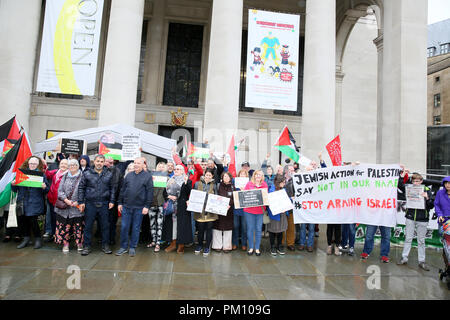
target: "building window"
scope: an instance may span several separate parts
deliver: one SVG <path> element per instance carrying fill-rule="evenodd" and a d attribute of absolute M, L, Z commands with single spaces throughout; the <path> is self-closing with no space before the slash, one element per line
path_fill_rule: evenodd
<path fill-rule="evenodd" d="M 66 94 L 54 93 L 50 93 L 46 92 L 45 95 L 45 97 L 54 98 L 72 99 L 77 100 L 81 100 L 83 99 L 83 95 L 78 95 Z"/>
<path fill-rule="evenodd" d="M 203 26 L 177 23 L 169 23 L 169 29 L 167 47 L 166 65 L 164 85 L 163 105 L 189 107 L 198 108 L 200 82 L 201 66 L 203 39 Z"/>
<path fill-rule="evenodd" d="M 143 26 L 141 39 L 140 58 L 139 64 L 138 79 L 138 81 L 136 103 L 142 103 L 143 79 L 144 81 L 145 65 L 146 46 L 147 34 L 148 24 L 148 20 L 144 20 L 143 22 Z"/>
<path fill-rule="evenodd" d="M 427 53 L 428 57 L 430 57 L 434 56 L 435 52 L 436 47 L 435 49 L 435 47 L 431 47 L 427 49 Z"/>
<path fill-rule="evenodd" d="M 441 125 L 441 117 L 440 115 L 438 116 L 434 116 L 433 120 L 433 124 L 436 125 Z"/>
<path fill-rule="evenodd" d="M 438 75 L 436 78 L 435 76 L 435 81 L 436 83 L 440 82 L 440 78 Z"/>
<path fill-rule="evenodd" d="M 434 107 L 440 107 L 441 101 L 441 99 L 440 94 L 436 94 L 435 96 L 434 94 Z"/>
<path fill-rule="evenodd" d="M 440 47 L 440 54 L 446 54 L 450 52 L 450 43 L 445 43 L 447 44 L 441 44 Z"/>

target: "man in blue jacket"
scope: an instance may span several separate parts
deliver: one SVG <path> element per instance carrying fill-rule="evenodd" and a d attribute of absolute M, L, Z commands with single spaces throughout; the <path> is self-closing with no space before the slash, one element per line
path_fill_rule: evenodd
<path fill-rule="evenodd" d="M 138 244 L 143 215 L 147 215 L 152 204 L 153 198 L 153 180 L 150 172 L 143 170 L 144 166 L 144 158 L 138 158 L 134 160 L 134 172 L 130 172 L 124 179 L 122 185 L 118 202 L 118 209 L 122 216 L 120 242 L 120 248 L 115 254 L 120 256 L 128 252 L 128 246 L 129 248 L 129 256 L 133 257 L 136 253 L 136 248 Z M 130 227 L 131 229 L 131 239 L 129 239 Z"/>
<path fill-rule="evenodd" d="M 113 209 L 115 198 L 115 190 L 116 186 L 113 182 L 113 175 L 108 169 L 104 167 L 105 159 L 104 155 L 96 155 L 94 162 L 94 168 L 90 168 L 84 171 L 78 187 L 78 199 L 79 207 L 82 212 L 85 210 L 85 225 L 83 247 L 82 255 L 88 255 L 91 251 L 91 247 L 92 229 L 97 214 L 100 218 L 102 235 L 102 251 L 107 254 L 111 254 L 112 252 L 109 246 L 109 209 Z"/>

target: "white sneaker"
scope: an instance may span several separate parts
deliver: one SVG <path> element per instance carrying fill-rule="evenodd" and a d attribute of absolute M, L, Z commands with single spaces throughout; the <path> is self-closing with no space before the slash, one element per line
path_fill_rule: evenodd
<path fill-rule="evenodd" d="M 69 246 L 63 246 L 62 252 L 64 253 L 68 253 L 69 251 Z"/>
<path fill-rule="evenodd" d="M 327 255 L 331 255 L 332 253 L 332 246 L 328 246 L 326 251 Z"/>

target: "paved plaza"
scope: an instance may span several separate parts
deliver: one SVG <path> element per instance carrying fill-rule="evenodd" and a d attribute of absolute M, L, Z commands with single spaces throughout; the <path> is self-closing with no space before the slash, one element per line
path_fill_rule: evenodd
<path fill-rule="evenodd" d="M 379 244 L 367 261 L 360 261 L 359 254 L 362 250 L 362 244 L 357 244 L 355 256 L 327 256 L 325 226 L 316 241 L 317 249 L 312 253 L 302 251 L 288 252 L 283 256 L 272 257 L 269 252 L 269 243 L 267 237 L 262 240 L 262 253 L 261 257 L 249 256 L 241 250 L 226 254 L 213 252 L 207 257 L 195 255 L 193 247 L 186 249 L 184 254 L 158 252 L 139 246 L 135 257 L 102 254 L 98 244 L 89 256 L 81 256 L 74 248 L 66 255 L 53 242 L 36 251 L 31 245 L 21 250 L 15 249 L 16 243 L 0 243 L 0 299 L 18 299 L 22 300 L 37 299 L 97 299 L 101 300 L 120 299 L 205 300 L 274 300 L 345 299 L 367 300 L 382 299 L 450 299 L 450 293 L 445 284 L 439 281 L 438 271 L 442 266 L 442 251 L 427 248 L 427 260 L 431 269 L 428 273 L 417 267 L 417 249 L 412 249 L 408 266 L 398 266 L 394 263 L 401 256 L 401 247 L 391 247 L 391 263 L 385 265 L 378 260 Z M 76 282 L 68 278 L 76 273 L 66 273 L 70 265 L 79 267 L 81 276 L 80 289 L 69 289 L 67 283 L 73 287 Z M 379 283 L 375 277 L 374 270 L 380 272 Z M 380 289 L 373 288 L 378 284 Z"/>

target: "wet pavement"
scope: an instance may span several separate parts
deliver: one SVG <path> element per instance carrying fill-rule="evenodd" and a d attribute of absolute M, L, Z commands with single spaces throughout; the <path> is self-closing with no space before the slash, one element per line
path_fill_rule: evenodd
<path fill-rule="evenodd" d="M 249 256 L 241 250 L 225 253 L 212 251 L 209 256 L 195 255 L 193 247 L 186 248 L 184 254 L 159 252 L 155 253 L 141 244 L 138 248 L 136 257 L 107 255 L 100 251 L 100 246 L 96 245 L 89 256 L 81 256 L 73 247 L 68 254 L 64 254 L 58 246 L 52 243 L 45 243 L 43 248 L 36 250 L 31 246 L 18 250 L 14 242 L 0 244 L 0 299 L 28 300 L 33 299 L 100 299 L 153 299 L 172 300 L 183 299 L 194 300 L 213 299 L 240 300 L 357 299 L 367 300 L 382 299 L 450 299 L 450 293 L 445 284 L 439 280 L 438 269 L 443 267 L 442 252 L 427 248 L 427 261 L 431 270 L 427 272 L 418 268 L 416 248 L 411 250 L 408 266 L 399 266 L 395 263 L 401 256 L 401 247 L 391 247 L 391 263 L 386 264 L 379 262 L 379 244 L 367 261 L 360 261 L 359 256 L 362 250 L 362 244 L 355 245 L 356 256 L 327 256 L 326 251 L 326 236 L 323 232 L 316 240 L 316 248 L 313 253 L 287 251 L 285 256 L 270 256 L 268 238 L 262 239 L 262 256 Z M 70 266 L 81 271 L 70 272 Z M 80 273 L 80 282 L 75 277 Z M 78 282 L 81 289 L 76 289 Z"/>

